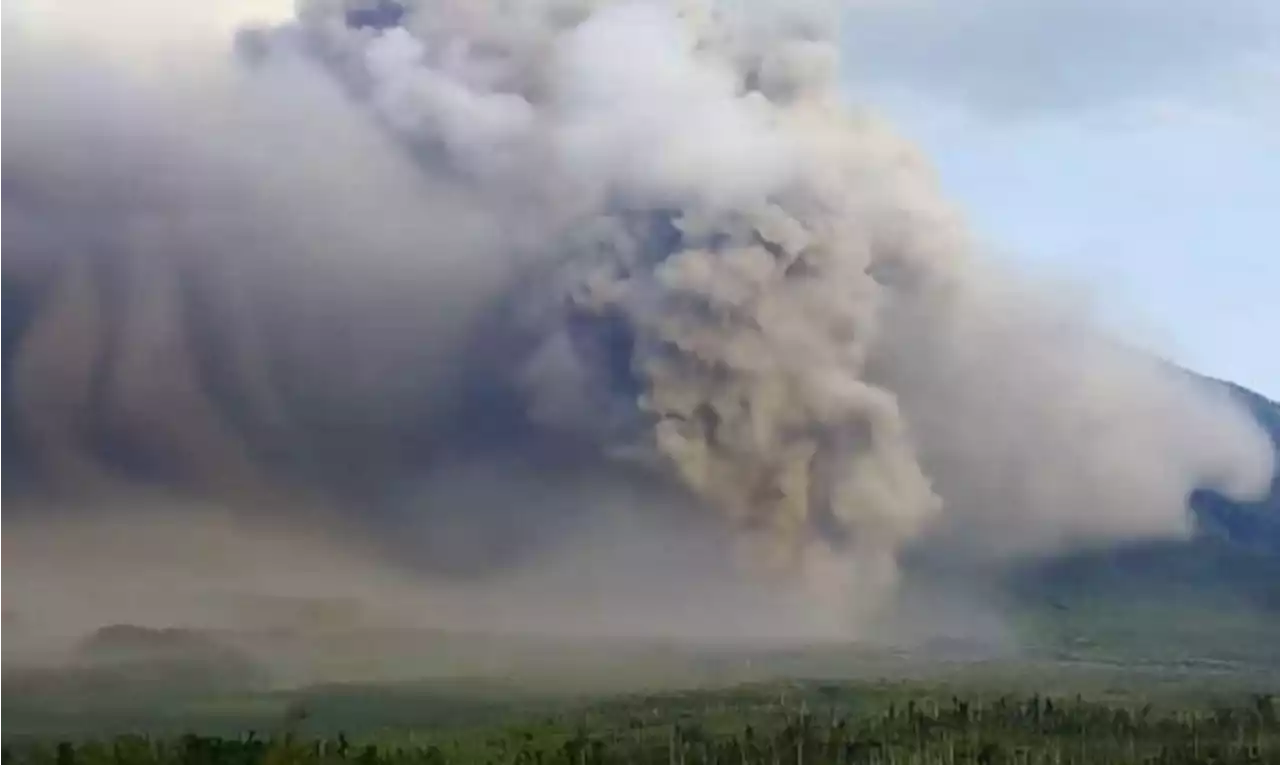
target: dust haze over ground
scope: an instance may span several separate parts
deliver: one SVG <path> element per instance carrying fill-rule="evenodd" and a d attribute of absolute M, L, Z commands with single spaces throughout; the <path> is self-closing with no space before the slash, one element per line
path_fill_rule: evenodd
<path fill-rule="evenodd" d="M 17 635 L 73 634 L 107 622 L 217 626 L 255 622 L 244 603 L 277 597 L 356 603 L 353 622 L 556 633 L 776 640 L 835 639 L 927 632 L 902 606 L 903 556 L 936 561 L 953 571 L 938 602 L 976 603 L 987 575 L 1009 560 L 1191 531 L 1185 498 L 1198 485 L 1248 498 L 1268 489 L 1274 455 L 1263 433 L 1235 406 L 1097 330 L 1086 311 L 981 253 L 913 147 L 839 94 L 838 8 L 817 4 L 531 2 L 512 9 L 474 1 L 360 5 L 304 0 L 295 10 L 240 2 L 180 4 L 125 0 L 93 5 L 27 0 L 4 7 L 6 111 L 3 182 L 6 295 L 29 307 L 5 353 L 6 444 L 24 471 L 5 529 L 5 607 Z M 949 627 L 983 612 L 954 606 Z"/>

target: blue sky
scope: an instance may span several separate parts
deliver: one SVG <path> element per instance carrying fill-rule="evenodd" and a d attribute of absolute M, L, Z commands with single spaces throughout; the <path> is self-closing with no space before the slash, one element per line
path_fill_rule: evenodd
<path fill-rule="evenodd" d="M 1238 382 L 1280 399 L 1280 1 L 1260 0 L 855 0 L 846 26 L 846 69 L 851 97 L 887 112 L 930 156 L 948 193 L 995 252 L 1038 272 L 1061 276 L 1088 290 L 1105 320 L 1125 336 L 1198 371 Z"/>

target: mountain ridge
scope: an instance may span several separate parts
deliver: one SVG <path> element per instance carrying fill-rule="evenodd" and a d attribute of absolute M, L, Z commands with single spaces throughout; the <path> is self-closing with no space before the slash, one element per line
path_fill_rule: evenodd
<path fill-rule="evenodd" d="M 1179 604 L 1192 603 L 1216 610 L 1246 608 L 1280 616 L 1280 403 L 1235 383 L 1186 372 L 1206 384 L 1225 387 L 1232 397 L 1246 407 L 1269 437 L 1278 456 L 1269 495 L 1253 501 L 1237 501 L 1211 489 L 1197 489 L 1188 499 L 1189 510 L 1194 516 L 1194 531 L 1189 539 L 1135 542 L 1112 549 L 1076 553 L 1019 569 L 1012 578 L 1014 590 L 1025 599 L 1067 609 L 1065 604 L 1103 598 L 1132 602 L 1133 596 L 1176 599 Z"/>

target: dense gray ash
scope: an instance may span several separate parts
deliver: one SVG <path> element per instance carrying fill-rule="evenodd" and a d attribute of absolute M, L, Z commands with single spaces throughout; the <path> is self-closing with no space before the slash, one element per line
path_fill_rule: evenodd
<path fill-rule="evenodd" d="M 69 2 L 6 5 L 4 202 L 6 479 L 28 488 L 11 514 L 35 537 L 88 517 L 98 524 L 122 485 L 166 487 L 149 513 L 202 515 L 187 505 L 218 504 L 237 517 L 361 538 L 361 555 L 428 577 L 502 577 L 540 560 L 567 567 L 587 550 L 628 550 L 628 516 L 644 517 L 641 551 L 666 547 L 650 537 L 708 539 L 696 556 L 746 592 L 781 581 L 850 631 L 892 597 L 904 551 L 979 563 L 1189 532 L 1186 495 L 1205 484 L 1242 496 L 1266 490 L 1273 469 L 1270 445 L 1244 414 L 1100 332 L 1089 316 L 983 255 L 935 184 L 927 162 L 885 122 L 849 106 L 839 89 L 838 13 L 829 7 L 705 6 L 696 3 L 438 2 L 361 6 L 318 0 L 252 25 L 237 3 L 212 4 L 198 13 L 144 0 L 119 0 L 90 11 Z M 620 580 L 650 577 L 642 554 Z M 712 573 L 665 562 L 691 580 Z"/>

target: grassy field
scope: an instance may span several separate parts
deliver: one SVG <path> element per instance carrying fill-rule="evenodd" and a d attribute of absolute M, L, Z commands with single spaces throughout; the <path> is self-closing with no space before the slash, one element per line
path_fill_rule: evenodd
<path fill-rule="evenodd" d="M 14 731 L 6 708 L 6 762 L 67 763 L 289 762 L 488 763 L 732 763 L 1069 763 L 1280 763 L 1280 727 L 1271 695 L 1245 692 L 1242 680 L 1203 679 L 1199 689 L 1139 684 L 1141 678 L 1129 675 L 1119 686 L 1062 696 L 996 693 L 997 683 L 965 688 L 942 682 L 772 682 L 717 689 L 621 694 L 544 694 L 488 681 L 460 681 L 371 686 L 332 686 L 295 692 L 190 703 L 138 720 L 102 717 L 95 721 L 114 733 Z M 74 711 L 83 724 L 91 710 Z"/>
<path fill-rule="evenodd" d="M 1280 635 L 1275 620 L 1241 611 L 1164 610 L 1081 599 L 1031 613 L 1010 627 L 1020 635 L 1016 651 L 944 642 L 897 649 L 824 645 L 771 649 L 644 642 L 571 641 L 418 631 L 309 635 L 301 642 L 275 637 L 246 642 L 233 635 L 142 634 L 145 643 L 163 648 L 163 661 L 107 652 L 84 662 L 40 669 L 4 667 L 4 762 L 75 763 L 385 762 L 585 765 L 603 763 L 822 765 L 826 763 L 1280 763 L 1275 697 L 1280 695 Z M 272 667 L 270 679 L 248 669 L 247 655 Z M 318 667 L 327 681 L 307 677 Z"/>
<path fill-rule="evenodd" d="M 834 644 L 770 649 L 647 642 L 563 641 L 418 631 L 357 634 L 253 644 L 255 653 L 238 653 L 234 642 L 197 642 L 197 650 L 102 657 L 43 668 L 4 666 L 4 737 L 106 735 L 122 731 L 237 733 L 250 728 L 267 731 L 291 709 L 306 708 L 309 729 L 319 733 L 413 728 L 473 721 L 498 722 L 521 710 L 553 710 L 639 692 L 727 693 L 729 689 L 808 681 L 847 688 L 862 707 L 877 699 L 946 701 L 953 695 L 990 699 L 1004 695 L 1073 697 L 1122 704 L 1156 701 L 1181 708 L 1206 708 L 1280 690 L 1280 662 L 1269 661 L 1270 636 L 1243 629 L 1229 633 L 1212 655 L 1169 644 L 1143 654 L 1140 645 L 1118 650 L 1089 636 L 1109 629 L 1101 619 L 1091 632 L 1067 632 L 1067 638 L 1042 650 L 981 654 L 964 645 L 926 644 L 912 649 L 860 648 Z M 271 673 L 251 671 L 248 657 L 268 664 Z"/>

